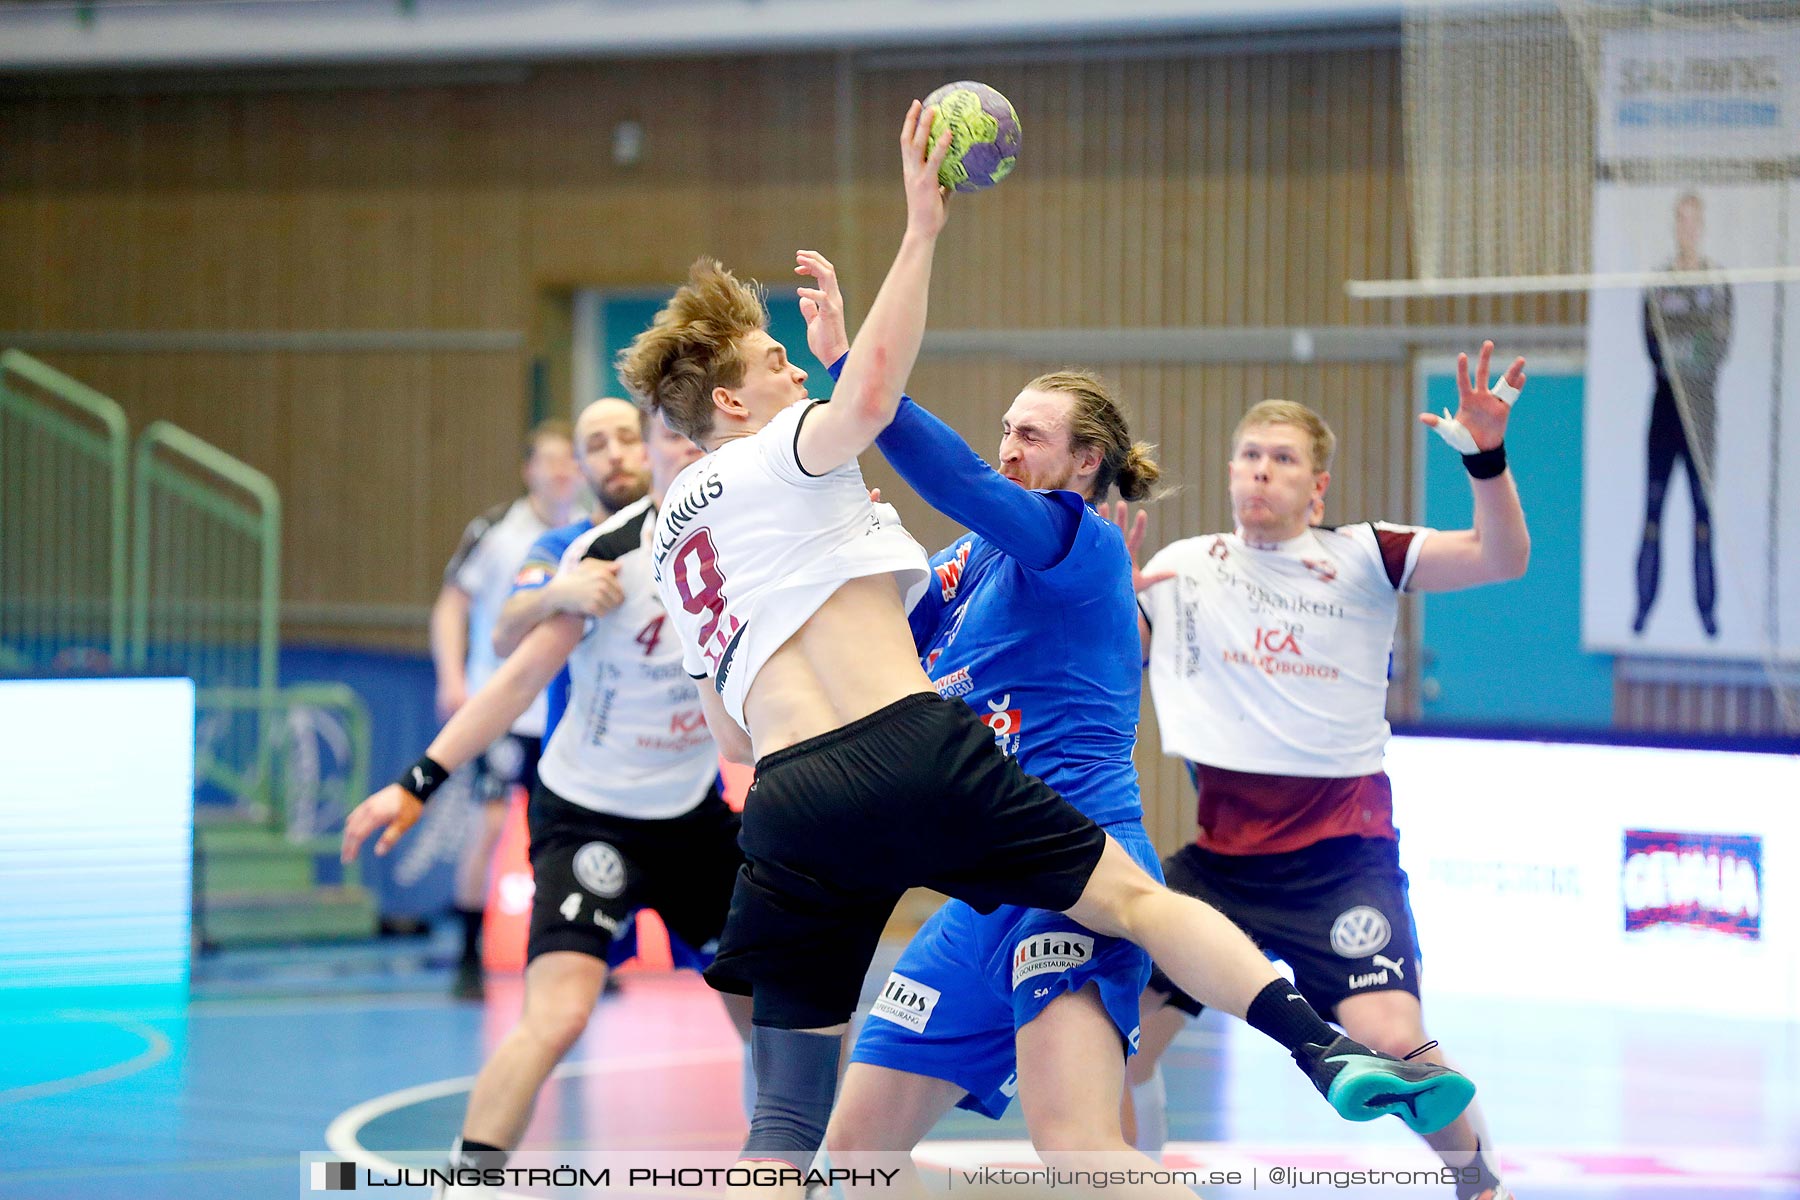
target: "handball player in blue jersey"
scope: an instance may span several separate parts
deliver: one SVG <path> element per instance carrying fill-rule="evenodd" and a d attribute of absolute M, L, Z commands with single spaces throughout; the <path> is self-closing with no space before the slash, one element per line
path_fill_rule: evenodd
<path fill-rule="evenodd" d="M 1142 689 L 1131 550 L 1121 529 L 1096 508 L 1116 486 L 1126 499 L 1145 497 L 1160 474 L 1145 445 L 1132 442 L 1122 412 L 1101 381 L 1085 372 L 1061 371 L 1031 380 L 1004 415 L 997 471 L 976 455 L 953 429 L 907 398 L 875 445 L 925 501 L 971 530 L 932 558 L 933 578 L 909 617 L 916 645 L 939 695 L 963 700 L 992 730 L 997 746 L 1105 830 L 1151 877 L 1162 879 L 1157 856 L 1144 830 L 1133 750 Z M 1148 956 L 1132 942 L 1095 933 L 1064 913 L 1007 905 L 985 914 L 951 899 L 917 933 L 887 979 L 857 1042 L 827 1136 L 827 1148 L 850 1163 L 857 1152 L 910 1150 L 953 1105 L 998 1118 L 1017 1094 L 1035 1147 L 1068 1167 L 1098 1153 L 1114 1168 L 1136 1156 L 1120 1124 L 1126 1060 L 1138 1040 L 1138 996 L 1151 971 Z M 834 270 L 816 253 L 801 252 L 798 269 L 819 283 L 800 292 L 814 354 L 840 369 L 848 346 Z M 1181 1187 L 1147 1184 L 1129 1195 L 1188 1195 Z M 1243 937 L 1219 916 L 1216 937 L 1232 941 Z M 1337 1053 L 1367 1053 L 1345 1040 Z"/>

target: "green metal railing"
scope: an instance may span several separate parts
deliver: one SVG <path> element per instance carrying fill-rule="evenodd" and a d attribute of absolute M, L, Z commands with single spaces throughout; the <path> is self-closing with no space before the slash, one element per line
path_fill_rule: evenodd
<path fill-rule="evenodd" d="M 0 669 L 18 673 L 113 666 L 126 662 L 128 629 L 127 516 L 128 425 L 120 405 L 97 391 L 14 349 L 0 353 Z"/>
<path fill-rule="evenodd" d="M 252 791 L 230 793 L 257 812 L 273 812 L 278 796 L 271 759 L 276 749 L 272 721 L 276 712 L 281 511 L 278 490 L 266 476 L 179 427 L 157 420 L 138 437 L 133 459 L 130 661 L 138 671 L 180 673 L 195 679 L 203 721 L 207 697 L 249 691 L 257 697 L 255 705 L 227 707 L 225 732 L 214 729 L 216 761 L 230 764 L 231 777 L 255 785 Z"/>
<path fill-rule="evenodd" d="M 340 684 L 306 684 L 282 688 L 270 694 L 258 688 L 209 688 L 197 692 L 200 734 L 196 760 L 196 781 L 238 797 L 275 797 L 276 803 L 249 816 L 296 843 L 334 837 L 346 812 L 362 798 L 368 775 L 371 739 L 369 715 L 365 704 L 350 687 Z M 262 733 L 261 752 L 246 761 L 233 739 L 220 740 L 217 734 L 245 715 L 254 715 Z"/>
<path fill-rule="evenodd" d="M 297 843 L 328 836 L 363 792 L 368 772 L 369 718 L 359 696 L 343 685 L 278 686 L 281 497 L 271 480 L 218 448 L 164 420 L 149 425 L 131 447 L 128 423 L 117 402 L 17 350 L 0 353 L 0 672 L 29 674 L 114 669 L 190 676 L 197 685 L 196 789 L 208 819 L 246 820 Z"/>

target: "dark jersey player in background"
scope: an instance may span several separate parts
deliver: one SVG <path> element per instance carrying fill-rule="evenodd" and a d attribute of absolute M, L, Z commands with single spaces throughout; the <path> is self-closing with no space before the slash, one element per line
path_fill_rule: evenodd
<path fill-rule="evenodd" d="M 1731 336 L 1733 297 L 1727 284 L 1651 288 L 1644 299 L 1644 336 L 1655 380 L 1647 438 L 1645 520 L 1636 567 L 1637 602 L 1632 632 L 1642 634 L 1658 592 L 1660 579 L 1661 518 L 1667 489 L 1677 457 L 1684 463 L 1693 513 L 1693 561 L 1695 600 L 1701 625 L 1709 638 L 1717 636 L 1715 571 L 1709 491 L 1715 476 L 1718 380 Z M 1676 256 L 1665 270 L 1694 271 L 1717 268 L 1698 251 L 1703 229 L 1703 204 L 1699 195 L 1690 191 L 1679 198 L 1675 210 Z"/>

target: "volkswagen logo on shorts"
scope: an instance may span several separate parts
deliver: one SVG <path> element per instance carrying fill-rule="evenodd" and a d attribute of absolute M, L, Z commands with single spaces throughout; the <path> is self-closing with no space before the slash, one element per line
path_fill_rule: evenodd
<path fill-rule="evenodd" d="M 612 845 L 602 842 L 591 842 L 581 847 L 574 857 L 573 870 L 580 885 L 594 895 L 603 898 L 615 898 L 623 892 L 626 882 L 625 865 L 618 851 Z"/>
<path fill-rule="evenodd" d="M 1344 958 L 1365 958 L 1386 947 L 1391 937 L 1390 921 L 1378 910 L 1367 905 L 1354 907 L 1339 915 L 1332 926 L 1330 938 L 1334 951 Z"/>

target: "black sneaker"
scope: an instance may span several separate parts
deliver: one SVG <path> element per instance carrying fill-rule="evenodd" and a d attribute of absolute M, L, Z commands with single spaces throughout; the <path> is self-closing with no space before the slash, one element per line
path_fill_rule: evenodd
<path fill-rule="evenodd" d="M 1432 1064 L 1400 1060 L 1376 1052 L 1342 1035 L 1328 1045 L 1306 1044 L 1293 1056 L 1334 1109 L 1347 1120 L 1368 1121 L 1392 1113 L 1419 1134 L 1434 1133 L 1450 1124 L 1470 1103 L 1476 1090 L 1472 1082 L 1458 1072 Z"/>

